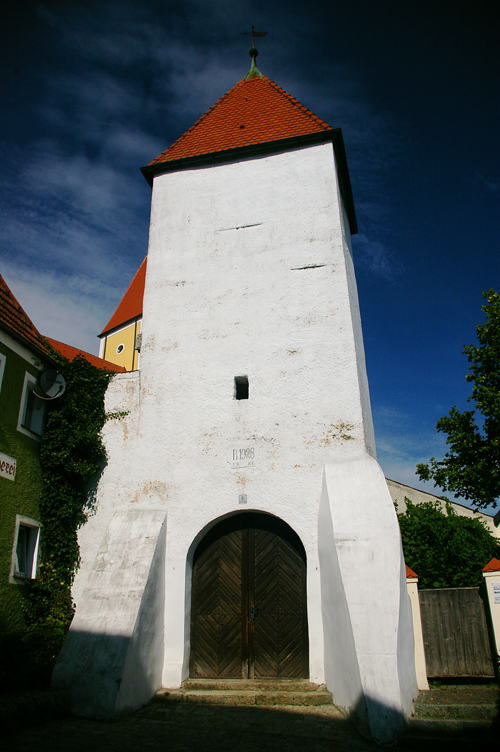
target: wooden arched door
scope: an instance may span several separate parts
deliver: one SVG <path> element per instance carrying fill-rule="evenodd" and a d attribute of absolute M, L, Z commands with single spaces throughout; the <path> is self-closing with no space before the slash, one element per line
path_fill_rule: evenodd
<path fill-rule="evenodd" d="M 308 642 L 306 596 L 306 557 L 301 541 L 288 525 L 273 516 L 257 513 L 242 513 L 226 519 L 212 528 L 198 546 L 194 555 L 192 587 L 190 677 L 195 678 L 308 678 Z"/>

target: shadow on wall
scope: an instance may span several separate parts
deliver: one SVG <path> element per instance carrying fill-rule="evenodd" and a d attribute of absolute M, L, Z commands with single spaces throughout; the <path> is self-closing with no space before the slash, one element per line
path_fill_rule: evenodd
<path fill-rule="evenodd" d="M 130 651 L 132 639 L 125 636 L 73 631 L 68 637 L 65 649 L 68 656 L 79 655 L 80 661 L 77 665 L 67 666 L 63 649 L 54 673 L 53 687 L 66 689 L 70 696 L 72 712 L 77 715 L 95 719 L 110 720 L 131 712 L 148 703 L 154 696 L 159 684 L 135 654 L 133 662 L 126 656 L 137 651 Z M 365 738 L 372 739 L 368 724 L 360 722 L 368 713 L 378 719 L 378 728 L 385 726 L 392 730 L 398 728 L 402 732 L 408 727 L 406 718 L 391 707 L 366 697 L 361 697 L 347 718 L 339 713 L 338 717 L 328 718 L 328 723 L 350 720 L 352 729 L 356 728 Z M 299 710 L 296 717 L 306 720 Z M 288 710 L 285 717 L 290 720 L 291 714 Z M 279 706 L 271 712 L 279 712 Z M 317 723 L 321 719 L 314 716 Z M 171 705 L 179 704 L 172 700 Z"/>
<path fill-rule="evenodd" d="M 113 718 L 118 714 L 138 708 L 150 699 L 161 683 L 164 649 L 165 568 L 165 514 L 163 510 L 132 510 L 114 514 L 103 536 L 98 554 L 86 572 L 87 584 L 79 601 L 74 618 L 53 672 L 52 686 L 70 691 L 72 711 L 79 715 L 96 718 Z"/>
<path fill-rule="evenodd" d="M 70 695 L 72 712 L 83 717 L 102 719 L 112 719 L 121 713 L 133 711 L 150 700 L 159 686 L 158 680 L 136 654 L 130 659 L 132 638 L 126 636 L 74 631 L 70 631 L 53 673 L 52 684 L 54 688 L 66 689 Z M 74 655 L 78 655 L 78 663 L 74 659 Z"/>
<path fill-rule="evenodd" d="M 124 713 L 130 712 L 149 702 L 160 685 L 154 678 L 143 662 L 134 658 L 133 667 L 127 657 L 130 652 L 131 638 L 125 636 L 73 631 L 69 635 L 54 672 L 52 687 L 67 689 L 70 695 L 72 712 L 80 716 L 99 719 L 112 719 Z M 361 697 L 348 716 L 364 737 L 371 738 L 366 728 L 360 727 L 359 719 L 366 715 L 366 705 L 370 705 L 371 714 L 377 716 L 382 724 L 387 723 L 390 728 L 405 728 L 407 724 L 405 717 L 393 709 L 367 697 Z M 79 664 L 68 666 L 65 659 L 65 651 L 70 657 L 76 654 L 80 657 Z"/>

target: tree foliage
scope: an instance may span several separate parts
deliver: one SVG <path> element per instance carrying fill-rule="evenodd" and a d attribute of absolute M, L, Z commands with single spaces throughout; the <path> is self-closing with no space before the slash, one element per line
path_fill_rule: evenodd
<path fill-rule="evenodd" d="M 460 412 L 455 405 L 447 416 L 441 418 L 435 428 L 448 436 L 446 443 L 451 447 L 442 460 L 430 459 L 429 464 L 417 464 L 417 475 L 423 480 L 433 479 L 437 486 L 472 501 L 478 509 L 491 505 L 496 506 L 500 491 L 500 295 L 492 289 L 482 294 L 488 301 L 482 308 L 486 315 L 486 323 L 477 327 L 478 345 L 465 346 L 464 351 L 470 364 L 466 380 L 472 383 L 472 394 L 467 400 L 475 405 L 475 410 Z"/>
<path fill-rule="evenodd" d="M 418 574 L 420 588 L 478 587 L 482 580 L 482 568 L 494 557 L 500 558 L 500 548 L 498 540 L 489 532 L 483 520 L 457 515 L 447 499 L 445 515 L 439 502 L 428 502 L 414 505 L 409 499 L 405 499 L 406 511 L 398 515 L 406 564 Z"/>

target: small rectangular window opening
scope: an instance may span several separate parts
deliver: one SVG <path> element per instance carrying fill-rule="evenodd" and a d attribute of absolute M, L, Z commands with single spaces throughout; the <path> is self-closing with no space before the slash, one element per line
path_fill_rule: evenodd
<path fill-rule="evenodd" d="M 26 405 L 23 423 L 23 426 L 39 436 L 43 435 L 44 413 L 44 404 L 42 400 L 29 389 L 28 389 L 26 397 Z"/>
<path fill-rule="evenodd" d="M 26 372 L 25 377 L 23 391 L 23 396 L 21 402 L 17 429 L 22 432 L 35 438 L 41 437 L 44 433 L 45 413 L 45 401 L 35 394 L 33 390 L 36 380 L 34 376 Z"/>
<path fill-rule="evenodd" d="M 19 524 L 15 552 L 14 576 L 27 579 L 34 579 L 36 575 L 37 556 L 39 535 L 39 527 L 23 524 Z"/>
<path fill-rule="evenodd" d="M 17 559 L 16 564 L 16 573 L 25 577 L 27 576 L 28 562 L 28 551 L 29 529 L 21 524 L 19 527 L 16 551 L 16 555 Z"/>
<path fill-rule="evenodd" d="M 249 399 L 249 382 L 247 376 L 238 376 L 234 378 L 235 386 L 235 399 L 240 400 Z"/>

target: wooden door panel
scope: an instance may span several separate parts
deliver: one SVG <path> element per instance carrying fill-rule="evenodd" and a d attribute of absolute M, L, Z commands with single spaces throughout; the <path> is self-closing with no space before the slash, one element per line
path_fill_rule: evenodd
<path fill-rule="evenodd" d="M 193 568 L 190 675 L 194 677 L 221 678 L 308 678 L 308 646 L 306 600 L 306 571 L 305 554 L 297 537 L 279 521 L 264 515 L 245 514 L 224 523 L 217 529 L 212 530 L 196 551 Z M 255 608 L 255 618 L 248 617 Z"/>
<path fill-rule="evenodd" d="M 256 610 L 253 629 L 254 678 L 308 678 L 308 667 L 305 562 L 298 552 L 287 540 L 272 532 L 265 530 L 255 530 L 254 564 L 254 606 Z"/>
<path fill-rule="evenodd" d="M 191 630 L 191 668 L 190 673 L 192 677 L 220 678 L 241 678 L 242 672 L 242 562 L 241 558 L 242 544 L 242 531 L 233 531 L 211 543 L 201 554 L 196 561 L 193 573 L 193 606 Z"/>

